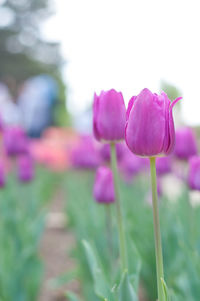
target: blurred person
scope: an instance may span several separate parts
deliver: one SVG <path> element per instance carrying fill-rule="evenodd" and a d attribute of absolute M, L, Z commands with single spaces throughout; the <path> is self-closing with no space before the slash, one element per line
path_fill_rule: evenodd
<path fill-rule="evenodd" d="M 55 80 L 51 77 L 45 74 L 43 75 L 36 76 L 29 79 L 25 82 L 21 93 L 18 99 L 18 102 L 21 113 L 22 119 L 22 123 L 28 134 L 32 137 L 39 137 L 45 128 L 53 124 L 53 109 L 56 102 L 58 89 Z"/>
<path fill-rule="evenodd" d="M 10 125 L 19 125 L 20 123 L 20 113 L 17 105 L 16 105 L 12 99 L 11 95 L 7 87 L 4 83 L 0 82 L 0 111 L 3 124 L 4 123 Z"/>

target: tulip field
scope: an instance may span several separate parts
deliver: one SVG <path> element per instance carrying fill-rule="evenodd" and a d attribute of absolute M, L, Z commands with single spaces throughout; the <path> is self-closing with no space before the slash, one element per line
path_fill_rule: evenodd
<path fill-rule="evenodd" d="M 81 134 L 72 129 L 58 128 L 48 129 L 40 138 L 34 139 L 29 138 L 20 126 L 1 125 L 0 196 L 0 301 L 39 301 L 45 273 L 44 260 L 41 255 L 40 248 L 48 222 L 48 213 L 52 199 L 56 199 L 58 191 L 62 193 L 64 205 L 62 216 L 65 220 L 62 231 L 67 231 L 73 236 L 75 243 L 69 246 L 67 240 L 61 242 L 71 252 L 65 253 L 66 261 L 70 258 L 75 262 L 74 266 L 52 279 L 48 284 L 52 292 L 59 288 L 62 292 L 61 298 L 48 300 L 91 301 L 183 301 L 200 301 L 200 156 L 198 152 L 198 132 L 191 128 L 184 126 L 175 127 L 173 109 L 181 97 L 171 101 L 164 92 L 158 95 L 145 88 L 137 96 L 133 96 L 126 109 L 122 93 L 113 89 L 94 96 L 93 109 L 93 127 L 90 134 Z M 75 290 L 73 284 L 76 280 L 79 288 Z M 52 247 L 58 248 L 55 242 Z"/>

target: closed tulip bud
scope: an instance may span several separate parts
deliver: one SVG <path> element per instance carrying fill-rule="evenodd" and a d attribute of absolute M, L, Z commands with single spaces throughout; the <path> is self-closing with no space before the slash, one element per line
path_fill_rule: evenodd
<path fill-rule="evenodd" d="M 6 127 L 3 133 L 4 143 L 4 145 L 5 149 L 8 156 L 14 156 L 22 154 L 27 153 L 29 148 L 28 138 L 25 133 L 23 129 L 19 127 Z"/>
<path fill-rule="evenodd" d="M 171 103 L 167 95 L 163 91 L 160 95 L 154 94 L 149 89 L 143 89 L 137 97 L 134 97 L 130 100 L 127 112 L 127 118 L 125 134 L 126 143 L 132 152 L 139 156 L 152 157 L 160 155 L 167 155 L 171 153 L 173 149 L 175 142 L 175 135 L 173 118 L 172 113 L 172 109 L 175 104 L 180 98 L 176 99 Z"/>
<path fill-rule="evenodd" d="M 71 155 L 71 159 L 72 165 L 74 168 L 81 169 L 95 169 L 100 165 L 101 161 L 101 160 L 99 152 L 94 142 L 96 141 L 90 136 L 82 136 L 81 139 L 80 143 L 72 150 Z"/>
<path fill-rule="evenodd" d="M 157 158 L 156 163 L 156 168 L 157 172 L 159 175 L 163 175 L 171 172 L 172 170 L 172 160 L 171 156 L 166 156 L 168 157 Z"/>
<path fill-rule="evenodd" d="M 195 136 L 191 128 L 183 128 L 176 131 L 176 142 L 174 152 L 177 158 L 182 159 L 188 160 L 191 156 L 197 155 L 197 144 Z"/>
<path fill-rule="evenodd" d="M 100 149 L 100 154 L 103 160 L 107 162 L 109 162 L 111 159 L 111 155 L 110 144 L 102 144 L 102 147 Z M 123 156 L 124 149 L 124 145 L 121 143 L 116 143 L 116 148 L 117 160 L 119 161 Z"/>
<path fill-rule="evenodd" d="M 34 177 L 34 163 L 32 157 L 29 155 L 22 155 L 18 157 L 18 175 L 19 181 L 24 182 L 30 182 Z"/>
<path fill-rule="evenodd" d="M 195 190 L 200 190 L 200 156 L 195 156 L 189 159 L 189 165 L 188 182 L 190 189 Z"/>
<path fill-rule="evenodd" d="M 125 105 L 122 93 L 118 92 L 113 89 L 107 91 L 102 91 L 98 97 L 96 94 L 94 95 L 93 114 L 93 131 L 96 139 L 100 141 L 118 141 L 124 139 L 124 134 L 126 118 L 126 112 Z"/>
<path fill-rule="evenodd" d="M 146 159 L 142 158 L 141 158 L 135 155 L 126 147 L 126 151 L 124 151 L 124 153 L 119 165 L 123 175 L 124 175 L 125 180 L 128 182 L 132 180 L 133 176 L 137 175 L 137 174 L 145 169 L 146 162 L 143 161 Z"/>
<path fill-rule="evenodd" d="M 5 185 L 6 180 L 5 171 L 5 167 L 3 162 L 1 160 L 0 163 L 0 188 L 3 188 Z"/>
<path fill-rule="evenodd" d="M 115 200 L 114 186 L 113 177 L 111 170 L 107 167 L 99 167 L 96 173 L 93 193 L 94 197 L 97 202 L 102 203 L 109 204 L 114 202 Z"/>

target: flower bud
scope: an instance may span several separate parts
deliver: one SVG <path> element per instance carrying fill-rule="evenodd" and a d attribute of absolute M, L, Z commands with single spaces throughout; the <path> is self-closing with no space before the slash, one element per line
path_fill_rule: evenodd
<path fill-rule="evenodd" d="M 100 164 L 101 159 L 100 156 L 99 151 L 96 146 L 94 142 L 95 142 L 93 138 L 90 136 L 83 136 L 78 146 L 77 146 L 72 150 L 71 155 L 72 166 L 75 168 L 82 169 L 96 169 Z"/>
<path fill-rule="evenodd" d="M 147 159 L 141 158 L 135 155 L 126 147 L 126 150 L 124 150 L 123 156 L 120 162 L 119 166 L 126 181 L 128 182 L 132 180 L 133 176 L 137 175 L 137 174 L 145 169 L 146 162 L 144 161 Z"/>
<path fill-rule="evenodd" d="M 115 200 L 114 185 L 112 171 L 107 167 L 99 167 L 96 173 L 93 193 L 94 197 L 97 202 L 102 203 L 108 204 L 114 202 Z"/>
<path fill-rule="evenodd" d="M 172 113 L 172 109 L 175 104 L 180 98 L 177 99 L 171 103 L 167 95 L 163 92 L 159 95 L 151 93 L 151 91 L 147 89 L 143 89 L 137 97 L 134 97 L 130 100 L 127 112 L 127 121 L 126 125 L 125 136 L 126 142 L 131 151 L 137 155 L 142 156 L 149 157 L 161 155 L 167 155 L 172 152 L 175 142 L 175 135 L 173 118 Z"/>
<path fill-rule="evenodd" d="M 105 162 L 109 162 L 111 159 L 111 155 L 110 144 L 102 144 L 102 147 L 100 149 L 100 154 L 102 158 Z M 120 161 L 120 160 L 123 156 L 124 148 L 124 144 L 120 143 L 116 143 L 116 148 L 117 160 Z"/>
<path fill-rule="evenodd" d="M 200 156 L 195 156 L 189 159 L 189 165 L 188 182 L 190 189 L 195 190 L 200 190 Z"/>
<path fill-rule="evenodd" d="M 168 156 L 166 157 L 157 158 L 156 161 L 156 168 L 157 172 L 159 175 L 163 175 L 171 172 L 172 170 L 172 160 L 171 156 Z"/>
<path fill-rule="evenodd" d="M 0 188 L 3 188 L 5 185 L 6 180 L 5 173 L 5 167 L 3 161 L 0 161 Z"/>
<path fill-rule="evenodd" d="M 32 157 L 29 155 L 20 155 L 18 158 L 18 175 L 19 181 L 24 182 L 30 182 L 34 177 L 34 165 Z"/>
<path fill-rule="evenodd" d="M 15 156 L 21 154 L 27 153 L 29 147 L 28 138 L 22 128 L 15 126 L 17 127 L 12 126 L 14 127 L 6 127 L 3 133 L 4 145 L 6 152 L 8 156 Z"/>
<path fill-rule="evenodd" d="M 176 142 L 175 146 L 174 153 L 177 158 L 182 159 L 188 160 L 191 156 L 197 155 L 197 144 L 195 136 L 192 130 L 192 129 L 185 127 L 187 128 L 183 128 L 176 131 Z"/>
<path fill-rule="evenodd" d="M 107 91 L 102 91 L 98 97 L 95 92 L 94 98 L 93 111 L 93 131 L 96 139 L 100 141 L 104 140 L 105 141 L 118 141 L 124 139 L 124 135 L 126 116 L 126 112 L 125 105 L 122 93 L 118 92 L 113 89 Z"/>

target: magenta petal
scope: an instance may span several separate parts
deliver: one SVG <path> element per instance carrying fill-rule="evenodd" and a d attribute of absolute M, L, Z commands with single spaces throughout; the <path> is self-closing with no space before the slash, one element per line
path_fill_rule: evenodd
<path fill-rule="evenodd" d="M 167 95 L 163 92 L 159 95 L 151 93 L 151 91 L 147 89 L 143 89 L 138 96 L 131 99 L 127 112 L 127 119 L 125 131 L 125 136 L 126 142 L 131 151 L 137 155 L 149 157 L 153 156 L 157 156 L 161 154 L 169 154 L 172 150 L 174 145 L 175 135 L 174 130 L 174 126 L 172 114 L 172 109 L 175 104 L 180 98 L 177 99 L 171 104 L 169 99 Z"/>
<path fill-rule="evenodd" d="M 163 100 L 159 99 L 157 95 L 152 94 L 150 90 L 144 88 L 137 97 L 131 110 L 129 114 L 129 117 L 126 128 L 126 142 L 129 148 L 136 154 L 142 156 L 152 156 L 161 152 L 162 148 L 165 130 L 165 119 L 163 109 Z"/>
<path fill-rule="evenodd" d="M 126 122 L 128 120 L 130 113 L 130 112 L 135 101 L 137 97 L 135 96 L 134 96 L 129 100 L 128 107 L 126 113 Z"/>
<path fill-rule="evenodd" d="M 168 148 L 165 152 L 167 155 L 171 153 L 173 151 L 175 144 L 175 131 L 173 117 L 172 110 L 175 104 L 181 99 L 183 98 L 181 97 L 180 97 L 176 99 L 170 104 L 169 113 L 169 122 L 168 120 L 169 128 L 169 143 Z"/>
<path fill-rule="evenodd" d="M 96 173 L 94 185 L 93 194 L 96 201 L 100 203 L 104 203 L 108 204 L 114 202 L 115 198 L 114 191 L 114 186 L 112 172 L 108 167 L 99 167 Z"/>
<path fill-rule="evenodd" d="M 196 190 L 200 190 L 200 156 L 193 156 L 189 161 L 189 169 L 188 178 L 188 182 L 190 189 Z"/>
<path fill-rule="evenodd" d="M 93 120 L 93 129 L 95 137 L 99 140 L 109 141 L 115 141 L 124 139 L 124 134 L 126 118 L 126 111 L 123 97 L 121 92 L 118 92 L 112 89 L 108 91 L 102 91 L 99 97 L 95 95 L 94 99 L 93 112 L 94 113 Z"/>
<path fill-rule="evenodd" d="M 98 125 L 97 127 L 98 123 L 97 121 L 98 115 L 98 110 L 99 102 L 99 98 L 96 94 L 95 92 L 94 96 L 93 111 L 93 131 L 94 135 L 97 140 L 100 140 L 100 135 L 98 131 Z"/>

